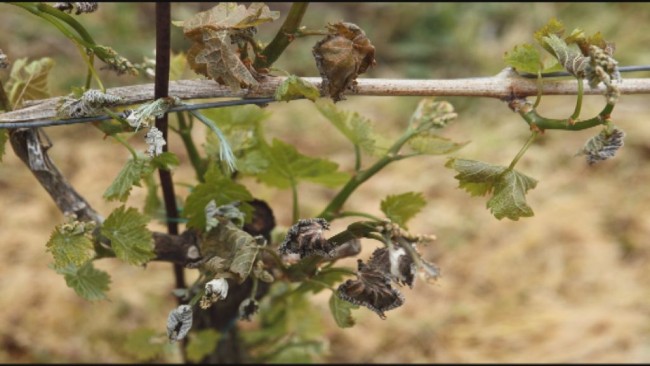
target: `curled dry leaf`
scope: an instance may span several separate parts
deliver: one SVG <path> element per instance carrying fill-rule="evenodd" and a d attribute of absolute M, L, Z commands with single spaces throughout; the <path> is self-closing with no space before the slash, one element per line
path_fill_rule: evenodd
<path fill-rule="evenodd" d="M 190 305 L 180 305 L 169 313 L 167 324 L 167 332 L 168 338 L 172 343 L 184 339 L 192 326 L 192 309 Z"/>
<path fill-rule="evenodd" d="M 201 12 L 184 22 L 174 22 L 175 25 L 183 26 L 183 32 L 193 43 L 187 54 L 188 63 L 194 71 L 227 86 L 236 91 L 243 87 L 257 86 L 256 72 L 246 63 L 241 60 L 237 52 L 231 46 L 232 36 L 240 37 L 242 30 L 257 26 L 262 23 L 274 20 L 279 17 L 279 12 L 270 10 L 264 3 L 253 3 L 248 7 L 234 3 L 221 3 L 207 11 Z"/>
<path fill-rule="evenodd" d="M 258 312 L 259 308 L 259 304 L 256 300 L 252 298 L 248 298 L 243 301 L 240 305 L 238 310 L 239 312 L 240 319 L 248 321 L 252 321 L 252 316 Z"/>
<path fill-rule="evenodd" d="M 358 279 L 354 280 L 348 280 L 339 286 L 337 294 L 342 299 L 356 305 L 365 306 L 379 315 L 382 320 L 386 318 L 384 312 L 401 306 L 404 302 L 404 297 L 399 291 L 390 285 L 391 279 L 381 269 L 377 268 L 370 263 L 366 265 L 359 258 L 357 275 Z"/>
<path fill-rule="evenodd" d="M 318 255 L 331 260 L 336 253 L 336 246 L 328 241 L 323 235 L 324 230 L 329 230 L 329 224 L 325 219 L 319 218 L 313 218 L 311 219 L 301 219 L 296 224 L 291 227 L 286 236 L 279 249 L 280 254 L 284 255 L 293 254 L 298 254 L 301 259 L 314 255 Z"/>
<path fill-rule="evenodd" d="M 367 37 L 362 29 L 353 23 L 340 22 L 335 24 L 331 24 L 327 27 L 331 33 L 313 47 L 313 53 L 317 66 L 323 80 L 321 88 L 325 94 L 330 96 L 335 102 L 344 99 L 342 95 L 345 90 L 352 89 L 356 86 L 356 78 L 371 66 L 375 65 L 375 48 Z"/>
<path fill-rule="evenodd" d="M 373 252 L 371 257 L 368 262 L 368 265 L 380 270 L 396 283 L 402 285 L 408 285 L 411 289 L 414 283 L 417 267 L 411 257 L 407 254 L 403 248 L 391 246 L 377 249 Z"/>

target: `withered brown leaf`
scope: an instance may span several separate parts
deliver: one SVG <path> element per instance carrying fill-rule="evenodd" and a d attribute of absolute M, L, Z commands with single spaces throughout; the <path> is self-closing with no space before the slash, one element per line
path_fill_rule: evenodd
<path fill-rule="evenodd" d="M 365 264 L 359 258 L 357 275 L 358 279 L 354 280 L 347 280 L 338 287 L 337 295 L 342 299 L 357 305 L 364 306 L 377 313 L 382 319 L 386 318 L 384 312 L 401 306 L 404 302 L 404 297 L 399 291 L 390 285 L 391 280 L 383 271 L 369 264 Z"/>
<path fill-rule="evenodd" d="M 301 219 L 296 224 L 291 227 L 286 236 L 279 249 L 280 254 L 299 254 L 301 259 L 313 255 L 319 255 L 326 258 L 330 258 L 330 253 L 335 247 L 333 244 L 329 243 L 323 235 L 324 230 L 329 230 L 329 225 L 327 221 L 321 218 L 314 218 L 310 219 Z"/>
<path fill-rule="evenodd" d="M 375 65 L 375 48 L 362 29 L 353 23 L 341 22 L 328 25 L 329 34 L 314 46 L 313 51 L 317 66 L 323 80 L 321 86 L 323 93 L 330 96 L 335 102 L 344 99 L 343 92 L 348 89 L 354 89 L 358 75 L 363 73 L 371 66 Z"/>
<path fill-rule="evenodd" d="M 412 258 L 407 254 L 403 248 L 383 247 L 375 250 L 372 254 L 368 262 L 368 266 L 374 267 L 389 276 L 392 280 L 401 285 L 407 285 L 412 288 L 415 280 L 415 276 L 417 268 Z"/>
<path fill-rule="evenodd" d="M 279 17 L 279 12 L 270 10 L 264 3 L 253 3 L 248 7 L 234 3 L 221 3 L 207 11 L 201 12 L 184 22 L 174 22 L 175 25 L 182 26 L 185 36 L 193 42 L 187 54 L 188 63 L 194 71 L 229 87 L 234 91 L 238 91 L 242 87 L 257 86 L 256 73 L 243 62 L 236 51 L 231 45 L 230 36 L 243 29 L 254 27 L 265 22 L 273 21 Z"/>

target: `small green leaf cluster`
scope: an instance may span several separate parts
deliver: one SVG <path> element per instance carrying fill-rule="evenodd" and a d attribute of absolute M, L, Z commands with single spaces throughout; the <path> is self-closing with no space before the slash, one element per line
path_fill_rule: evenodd
<path fill-rule="evenodd" d="M 64 275 L 67 285 L 75 290 L 78 295 L 90 301 L 100 300 L 106 298 L 110 277 L 106 272 L 95 269 L 92 262 L 104 256 L 114 256 L 125 262 L 135 265 L 143 265 L 155 257 L 153 249 L 152 233 L 145 227 L 149 220 L 135 209 L 121 206 L 110 214 L 97 233 L 94 222 L 80 222 L 73 218 L 68 222 L 56 227 L 51 236 L 46 246 L 48 251 L 52 253 L 54 260 L 53 268 L 60 274 Z M 103 241 L 110 241 L 110 250 L 104 247 Z"/>
<path fill-rule="evenodd" d="M 533 211 L 528 205 L 525 198 L 527 191 L 536 187 L 538 181 L 507 167 L 492 165 L 478 161 L 452 158 L 447 161 L 446 167 L 456 170 L 459 174 L 454 177 L 459 181 L 459 187 L 467 191 L 473 196 L 483 196 L 490 193 L 491 197 L 487 202 L 487 207 L 493 214 L 499 220 L 505 217 L 515 221 L 522 217 L 528 217 L 533 216 Z"/>

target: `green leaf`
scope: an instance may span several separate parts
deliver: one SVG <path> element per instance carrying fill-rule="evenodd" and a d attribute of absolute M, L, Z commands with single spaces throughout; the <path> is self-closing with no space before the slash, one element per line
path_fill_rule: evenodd
<path fill-rule="evenodd" d="M 528 217 L 533 216 L 533 210 L 526 204 L 525 195 L 528 190 L 535 188 L 537 181 L 521 173 L 502 166 L 496 166 L 477 161 L 461 159 L 450 159 L 445 166 L 460 172 L 454 177 L 460 182 L 459 187 L 468 191 L 472 196 L 483 195 L 493 192 L 493 196 L 487 201 L 487 206 L 495 217 L 500 220 L 505 217 L 515 221 L 522 217 Z"/>
<path fill-rule="evenodd" d="M 64 268 L 56 269 L 57 273 L 64 275 L 64 278 L 68 287 L 72 288 L 79 296 L 87 300 L 92 301 L 102 300 L 106 298 L 105 292 L 109 290 L 110 276 L 106 272 L 95 269 L 91 261 L 78 268 L 72 264 Z"/>
<path fill-rule="evenodd" d="M 140 181 L 142 176 L 152 171 L 146 159 L 142 158 L 135 160 L 129 159 L 118 175 L 104 193 L 103 196 L 108 201 L 117 200 L 124 202 L 128 199 L 131 190 L 133 186 L 140 186 Z"/>
<path fill-rule="evenodd" d="M 482 196 L 491 192 L 500 175 L 506 170 L 506 167 L 492 165 L 478 161 L 463 159 L 458 159 L 452 158 L 446 163 L 446 167 L 456 170 L 459 174 L 453 177 L 459 181 L 459 187 L 464 189 L 473 196 Z"/>
<path fill-rule="evenodd" d="M 413 129 L 420 132 L 425 132 L 429 130 L 443 128 L 454 119 L 457 117 L 452 104 L 446 101 L 437 101 L 434 97 L 425 98 L 420 101 L 416 109 L 412 115 L 409 122 L 409 128 Z"/>
<path fill-rule="evenodd" d="M 426 204 L 423 194 L 418 192 L 409 192 L 397 195 L 389 195 L 382 201 L 380 206 L 382 211 L 390 220 L 407 229 L 406 223 L 418 213 L 419 213 Z"/>
<path fill-rule="evenodd" d="M 0 162 L 2 162 L 5 151 L 6 142 L 8 141 L 8 130 L 6 129 L 0 129 Z"/>
<path fill-rule="evenodd" d="M 54 269 L 63 268 L 72 265 L 76 267 L 80 267 L 95 255 L 92 241 L 83 233 L 62 233 L 57 227 L 52 233 L 46 247 L 48 252 L 51 252 L 54 258 Z"/>
<path fill-rule="evenodd" d="M 340 110 L 330 99 L 320 99 L 315 104 L 319 111 L 347 138 L 354 144 L 370 154 L 374 153 L 376 140 L 372 128 L 371 121 L 355 112 Z"/>
<path fill-rule="evenodd" d="M 146 263 L 154 257 L 152 233 L 146 227 L 149 220 L 147 217 L 141 214 L 134 208 L 126 209 L 123 205 L 112 212 L 101 227 L 101 234 L 111 241 L 111 246 L 118 258 L 130 264 L 139 265 Z"/>
<path fill-rule="evenodd" d="M 178 53 L 180 54 L 173 55 L 170 61 L 170 73 L 169 80 L 182 80 L 183 75 L 187 67 L 187 56 L 183 53 Z"/>
<path fill-rule="evenodd" d="M 504 56 L 504 60 L 506 64 L 514 68 L 519 72 L 525 72 L 535 74 L 542 68 L 542 63 L 540 55 L 536 47 L 530 44 L 527 43 L 515 46 L 511 52 L 506 52 Z"/>
<path fill-rule="evenodd" d="M 527 205 L 525 197 L 526 192 L 530 189 L 535 188 L 537 181 L 525 175 L 512 170 L 507 170 L 501 177 L 495 186 L 493 197 L 487 202 L 487 206 L 496 218 L 500 220 L 504 217 L 517 221 L 519 217 L 530 217 L 534 215 L 532 209 Z"/>
<path fill-rule="evenodd" d="M 458 143 L 451 140 L 431 133 L 426 132 L 417 135 L 408 141 L 408 145 L 415 151 L 420 154 L 433 155 L 441 155 L 451 153 L 459 150 L 468 144 L 470 142 Z"/>
<path fill-rule="evenodd" d="M 301 341 L 290 341 L 277 348 L 268 359 L 265 359 L 265 363 L 274 364 L 311 364 L 315 363 L 314 358 L 320 356 L 324 351 L 323 341 L 319 340 L 305 340 Z"/>
<path fill-rule="evenodd" d="M 351 310 L 359 308 L 359 306 L 351 303 L 347 301 L 341 299 L 337 296 L 336 292 L 333 292 L 330 298 L 329 303 L 329 307 L 334 318 L 337 324 L 341 328 L 347 328 L 351 327 L 355 325 L 355 319 L 352 317 Z"/>
<path fill-rule="evenodd" d="M 192 334 L 186 351 L 188 360 L 192 362 L 197 363 L 206 356 L 212 353 L 216 349 L 218 342 L 221 337 L 220 333 L 213 329 L 205 329 Z"/>
<path fill-rule="evenodd" d="M 549 52 L 553 54 L 552 50 L 546 43 L 543 39 L 544 37 L 548 37 L 551 35 L 555 35 L 560 37 L 564 34 L 565 30 L 564 25 L 559 21 L 555 18 L 551 18 L 547 24 L 534 33 L 534 37 L 537 42 Z"/>
<path fill-rule="evenodd" d="M 156 340 L 160 338 L 160 335 L 158 331 L 148 328 L 141 328 L 129 333 L 122 344 L 122 348 L 124 352 L 133 357 L 138 361 L 141 362 L 149 361 L 162 355 L 165 350 L 166 344 L 168 342 L 160 342 Z"/>
<path fill-rule="evenodd" d="M 48 75 L 55 63 L 50 57 L 45 57 L 38 60 L 27 63 L 27 58 L 23 58 L 16 60 L 13 64 L 9 79 L 6 86 L 8 97 L 14 109 L 20 107 L 23 101 L 28 100 L 44 99 L 50 97 L 47 84 Z"/>
<path fill-rule="evenodd" d="M 344 277 L 350 275 L 346 271 L 340 270 L 342 269 L 335 267 L 320 270 L 316 275 L 311 278 L 314 281 L 306 281 L 301 283 L 294 291 L 294 293 L 298 294 L 310 292 L 314 294 L 318 293 L 322 290 L 328 288 L 324 285 L 328 285 L 331 287 L 336 283 L 341 282 Z"/>
<path fill-rule="evenodd" d="M 144 169 L 145 173 L 149 172 L 151 168 L 156 169 L 167 170 L 171 170 L 171 167 L 180 165 L 179 159 L 177 155 L 171 152 L 164 152 L 157 156 L 153 157 L 150 161 L 150 169 Z"/>
<path fill-rule="evenodd" d="M 320 96 L 320 91 L 314 85 L 295 75 L 291 75 L 284 80 L 276 90 L 274 98 L 278 101 L 289 101 L 303 97 L 315 102 Z"/>
<path fill-rule="evenodd" d="M 349 178 L 349 174 L 338 171 L 338 164 L 324 159 L 312 158 L 301 154 L 292 146 L 274 138 L 272 146 L 265 145 L 265 152 L 270 164 L 266 172 L 258 176 L 261 181 L 269 185 L 281 188 L 288 188 L 297 183 L 301 180 L 305 180 L 331 187 L 336 187 L 346 182 Z"/>
<path fill-rule="evenodd" d="M 251 175 L 255 175 L 265 172 L 269 165 L 269 162 L 261 151 L 257 150 L 252 150 L 238 160 L 238 171 L 244 174 Z"/>
<path fill-rule="evenodd" d="M 234 153 L 256 146 L 258 142 L 258 137 L 260 134 L 261 122 L 269 117 L 270 113 L 255 105 L 246 105 L 221 108 L 215 108 L 203 111 L 203 115 L 215 122 L 225 135 Z M 204 146 L 207 155 L 214 157 L 219 157 L 220 149 L 220 143 L 218 138 L 214 133 L 208 132 L 206 135 L 206 143 Z"/>
<path fill-rule="evenodd" d="M 184 215 L 189 220 L 187 225 L 197 229 L 204 230 L 206 225 L 205 218 L 205 207 L 211 200 L 215 200 L 216 207 L 238 201 L 243 202 L 239 209 L 246 214 L 246 217 L 250 218 L 252 213 L 252 207 L 244 202 L 254 199 L 246 187 L 233 181 L 222 174 L 216 164 L 211 163 L 205 175 L 205 182 L 197 185 L 187 198 L 184 210 Z"/>
<path fill-rule="evenodd" d="M 153 218 L 165 219 L 165 213 L 161 211 L 162 206 L 162 202 L 158 194 L 158 185 L 155 181 L 152 175 L 147 175 L 144 180 L 144 182 L 147 188 L 147 193 L 143 210 L 143 213 Z"/>

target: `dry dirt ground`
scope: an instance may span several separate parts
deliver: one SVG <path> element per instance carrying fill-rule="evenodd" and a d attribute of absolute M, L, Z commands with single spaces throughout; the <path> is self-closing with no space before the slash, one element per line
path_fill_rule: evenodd
<path fill-rule="evenodd" d="M 613 160 L 588 168 L 583 158 L 572 157 L 594 130 L 575 133 L 547 132 L 518 165 L 518 169 L 541 181 L 527 196 L 536 216 L 515 222 L 494 219 L 485 208 L 485 198 L 472 198 L 458 188 L 451 170 L 444 168 L 445 157 L 422 157 L 400 162 L 373 178 L 347 203 L 349 208 L 379 215 L 379 201 L 388 194 L 422 190 L 430 202 L 409 226 L 412 232 L 437 235 L 438 240 L 421 251 L 442 268 L 442 278 L 434 285 L 417 282 L 413 290 L 402 289 L 407 301 L 401 308 L 388 312 L 387 321 L 364 309 L 355 312 L 357 326 L 345 330 L 337 329 L 327 308 L 328 293 L 312 299 L 327 326 L 328 362 L 650 362 L 650 197 L 650 142 L 647 97 L 624 96 L 613 118 L 627 133 L 624 147 Z M 154 262 L 144 269 L 105 259 L 97 265 L 112 274 L 110 301 L 90 303 L 80 299 L 48 265 L 52 259 L 44 249 L 52 228 L 63 220 L 55 205 L 9 148 L 0 169 L 0 269 L 0 362 L 118 362 L 130 360 L 118 347 L 125 333 L 142 326 L 164 330 L 165 319 L 175 300 L 168 294 L 173 286 L 170 265 Z M 101 195 L 127 159 L 128 152 L 89 126 L 54 127 L 47 131 L 54 144 L 49 153 L 67 177 L 98 211 L 106 214 L 119 205 L 102 201 Z M 501 101 L 477 100 L 475 106 L 442 133 L 459 141 L 473 141 L 456 156 L 507 165 L 527 138 L 528 129 Z M 352 167 L 352 152 L 339 134 L 305 101 L 267 107 L 274 113 L 266 126 L 271 134 L 296 145 L 304 153 L 328 157 L 340 163 L 344 170 Z M 339 106 L 359 111 L 374 120 L 379 130 L 393 137 L 405 124 L 416 99 L 352 97 Z M 255 195 L 270 202 L 280 227 L 290 226 L 290 194 L 253 184 Z M 314 215 L 335 191 L 307 184 L 301 185 L 303 216 Z M 170 140 L 170 150 L 179 152 L 182 164 L 173 174 L 176 182 L 193 182 L 193 174 L 179 140 Z M 552 116 L 570 115 L 573 102 L 551 97 L 545 99 L 543 111 Z M 135 188 L 127 204 L 141 208 L 145 189 Z M 602 102 L 602 97 L 589 98 L 584 116 L 594 113 Z M 368 241 L 361 256 L 367 258 L 376 245 Z M 204 131 L 197 129 L 196 139 L 203 142 Z M 185 198 L 188 189 L 180 187 L 177 194 Z M 332 232 L 346 225 L 346 221 L 334 224 Z M 178 354 L 170 354 L 168 360 L 178 360 Z"/>

